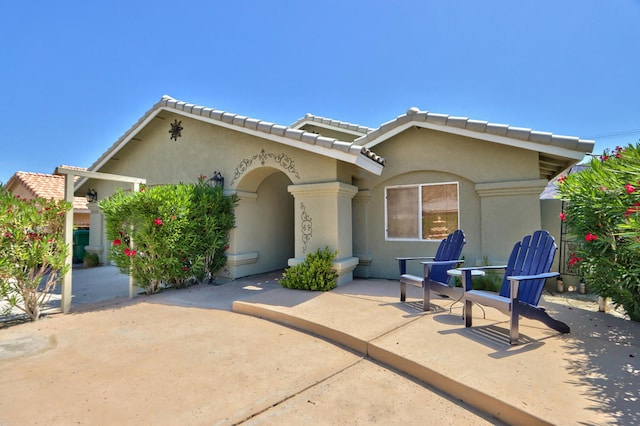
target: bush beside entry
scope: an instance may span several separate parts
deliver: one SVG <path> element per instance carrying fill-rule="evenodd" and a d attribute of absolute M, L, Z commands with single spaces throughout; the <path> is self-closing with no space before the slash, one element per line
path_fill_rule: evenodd
<path fill-rule="evenodd" d="M 309 253 L 303 262 L 287 269 L 284 273 L 280 283 L 284 288 L 322 291 L 329 291 L 337 286 L 336 280 L 338 275 L 332 268 L 332 262 L 337 255 L 337 251 L 331 252 L 327 246 L 323 250 L 319 249 L 314 253 Z"/>
<path fill-rule="evenodd" d="M 150 188 L 143 188 L 140 192 L 128 193 L 119 190 L 110 198 L 102 201 L 100 205 L 106 220 L 107 238 L 112 241 L 109 256 L 123 273 L 131 273 L 136 283 L 149 294 L 155 293 L 165 287 L 183 287 L 194 281 L 202 282 L 206 278 L 211 278 L 226 262 L 226 252 L 229 242 L 229 231 L 236 225 L 233 210 L 237 202 L 237 195 L 225 196 L 221 187 L 208 185 L 205 176 L 201 176 L 196 184 L 163 185 Z"/>

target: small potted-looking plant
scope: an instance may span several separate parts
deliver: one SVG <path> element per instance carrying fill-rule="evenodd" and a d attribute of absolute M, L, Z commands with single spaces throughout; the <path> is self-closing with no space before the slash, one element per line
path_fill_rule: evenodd
<path fill-rule="evenodd" d="M 83 261 L 85 268 L 94 267 L 98 266 L 99 264 L 99 258 L 97 254 L 93 253 L 85 253 L 83 260 Z"/>

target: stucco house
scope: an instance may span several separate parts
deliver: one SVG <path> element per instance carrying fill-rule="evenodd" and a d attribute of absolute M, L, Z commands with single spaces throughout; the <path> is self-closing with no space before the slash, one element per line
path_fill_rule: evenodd
<path fill-rule="evenodd" d="M 593 149 L 594 141 L 418 110 L 414 107 L 376 129 L 308 114 L 289 127 L 164 97 L 149 110 L 90 167 L 89 171 L 144 178 L 148 185 L 196 181 L 199 175 L 211 176 L 218 171 L 224 178 L 224 191 L 237 194 L 240 200 L 236 210 L 236 227 L 232 232 L 227 265 L 220 274 L 233 278 L 276 270 L 301 262 L 307 254 L 325 246 L 338 251 L 335 267 L 341 284 L 357 277 L 398 278 L 396 256 L 433 255 L 443 235 L 458 228 L 464 229 L 467 242 L 463 251 L 467 264 L 478 264 L 485 258 L 492 263 L 503 263 L 514 244 L 524 235 L 545 226 L 540 197 L 550 179 L 577 162 Z M 90 248 L 105 259 L 110 242 L 105 239 L 103 221 L 97 206 L 90 206 L 92 227 Z M 84 177 L 74 186 L 78 195 L 95 188 L 99 200 L 112 194 L 118 183 Z"/>

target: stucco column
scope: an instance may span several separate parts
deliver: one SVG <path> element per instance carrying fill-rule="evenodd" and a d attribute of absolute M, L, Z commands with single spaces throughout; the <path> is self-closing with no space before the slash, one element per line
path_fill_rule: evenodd
<path fill-rule="evenodd" d="M 330 250 L 337 250 L 338 253 L 333 265 L 338 274 L 338 285 L 351 281 L 353 277 L 353 271 L 358 263 L 358 258 L 353 256 L 352 207 L 352 200 L 358 191 L 358 187 L 340 182 L 327 182 L 313 184 L 291 185 L 287 188 L 294 197 L 295 237 L 295 258 L 289 259 L 289 267 L 302 262 L 307 255 L 328 246 Z"/>
<path fill-rule="evenodd" d="M 514 244 L 521 240 L 523 236 L 531 234 L 536 230 L 541 229 L 541 216 L 540 195 L 547 185 L 547 180 L 543 179 L 485 183 L 476 184 L 475 189 L 480 197 L 481 209 L 482 253 L 488 257 L 489 261 L 495 264 L 505 264 Z M 496 216 L 505 219 L 499 221 L 495 220 Z"/>
<path fill-rule="evenodd" d="M 104 247 L 102 243 L 104 231 L 104 219 L 97 202 L 89 202 L 88 206 L 90 213 L 89 245 L 84 247 L 86 252 L 98 255 L 101 263 L 106 263 L 106 256 L 104 252 Z"/>
<path fill-rule="evenodd" d="M 369 220 L 369 213 L 370 201 L 372 196 L 370 190 L 360 190 L 353 199 L 353 248 L 354 256 L 358 257 L 359 263 L 353 274 L 359 277 L 367 278 L 371 275 L 369 269 L 372 259 L 369 243 L 369 234 L 368 230 Z"/>
<path fill-rule="evenodd" d="M 234 191 L 224 194 L 226 195 L 235 194 L 238 198 L 238 204 L 234 211 L 236 224 L 243 224 L 243 226 L 234 228 L 230 231 L 230 246 L 227 255 L 227 263 L 216 275 L 222 277 L 235 279 L 242 276 L 245 276 L 251 273 L 251 267 L 256 264 L 258 257 L 258 253 L 251 245 L 251 232 L 255 232 L 255 228 L 247 225 L 256 222 L 254 216 L 256 207 L 257 193 L 244 191 Z"/>

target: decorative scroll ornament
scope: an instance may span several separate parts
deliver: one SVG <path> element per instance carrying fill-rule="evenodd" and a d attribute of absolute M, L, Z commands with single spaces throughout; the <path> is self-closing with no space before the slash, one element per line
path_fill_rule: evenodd
<path fill-rule="evenodd" d="M 169 131 L 170 135 L 171 133 L 170 139 L 173 140 L 177 141 L 178 137 L 182 137 L 181 132 L 184 129 L 181 125 L 181 121 L 178 121 L 176 118 L 173 123 L 170 123 L 171 128 Z"/>
<path fill-rule="evenodd" d="M 260 153 L 255 155 L 249 159 L 243 159 L 237 166 L 234 172 L 234 175 L 231 184 L 232 184 L 245 173 L 248 169 L 255 161 L 259 161 L 261 165 L 265 165 L 267 161 L 271 160 L 281 167 L 281 168 L 300 179 L 300 175 L 296 169 L 294 160 L 283 153 L 277 155 L 272 153 L 268 153 L 263 148 Z"/>
<path fill-rule="evenodd" d="M 301 228 L 303 248 L 303 253 L 306 253 L 307 249 L 307 243 L 312 237 L 313 230 L 312 221 L 311 217 L 307 214 L 305 205 L 302 202 L 300 206 L 301 208 Z"/>

